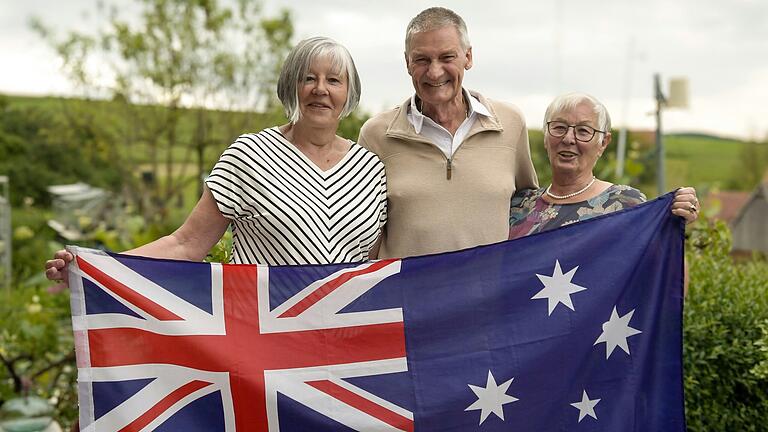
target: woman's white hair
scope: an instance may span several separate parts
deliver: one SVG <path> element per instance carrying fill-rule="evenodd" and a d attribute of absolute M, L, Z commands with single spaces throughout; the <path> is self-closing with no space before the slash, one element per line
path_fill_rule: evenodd
<path fill-rule="evenodd" d="M 326 58 L 330 60 L 332 69 L 336 72 L 347 76 L 347 96 L 345 105 L 339 117 L 344 118 L 354 111 L 360 101 L 361 87 L 359 76 L 353 60 L 347 49 L 342 45 L 332 39 L 325 37 L 314 37 L 300 41 L 290 52 L 282 65 L 277 85 L 277 95 L 283 106 L 287 117 L 293 125 L 302 117 L 298 99 L 299 84 L 303 83 L 313 61 L 319 58 Z"/>
<path fill-rule="evenodd" d="M 579 105 L 585 103 L 591 105 L 597 118 L 597 128 L 602 131 L 606 132 L 610 132 L 611 122 L 609 114 L 606 107 L 596 98 L 588 94 L 584 93 L 575 92 L 561 95 L 556 97 L 549 105 L 545 113 L 544 119 L 543 130 L 546 134 L 547 128 L 547 122 L 551 121 L 553 116 L 560 113 L 574 109 Z"/>

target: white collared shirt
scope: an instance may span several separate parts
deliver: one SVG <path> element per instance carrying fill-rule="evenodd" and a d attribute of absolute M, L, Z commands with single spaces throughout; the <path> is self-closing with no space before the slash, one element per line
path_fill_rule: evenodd
<path fill-rule="evenodd" d="M 469 101 L 469 109 L 468 116 L 459 127 L 454 135 L 430 118 L 422 114 L 418 109 L 416 105 L 416 95 L 412 96 L 407 119 L 414 128 L 416 133 L 427 139 L 438 147 L 445 154 L 447 158 L 451 158 L 455 152 L 464 140 L 477 119 L 479 115 L 490 117 L 491 115 L 487 108 L 476 98 L 466 91 L 462 89 L 465 99 Z"/>

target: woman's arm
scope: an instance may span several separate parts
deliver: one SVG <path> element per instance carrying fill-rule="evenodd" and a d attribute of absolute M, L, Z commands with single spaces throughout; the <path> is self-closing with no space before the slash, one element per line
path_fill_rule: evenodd
<path fill-rule="evenodd" d="M 220 238 L 226 230 L 230 221 L 221 214 L 211 192 L 206 186 L 200 199 L 182 226 L 171 234 L 139 247 L 123 252 L 126 254 L 148 256 L 146 257 L 186 260 L 191 261 L 201 261 Z M 64 287 L 67 283 L 66 265 L 73 260 L 73 255 L 65 250 L 58 250 L 52 259 L 45 262 L 45 275 L 50 280 L 63 282 Z"/>
<path fill-rule="evenodd" d="M 172 233 L 147 244 L 124 252 L 125 254 L 146 256 L 147 257 L 199 261 L 203 260 L 210 250 L 222 236 L 228 227 L 230 220 L 221 214 L 211 192 L 206 185 L 200 199 L 181 227 Z"/>

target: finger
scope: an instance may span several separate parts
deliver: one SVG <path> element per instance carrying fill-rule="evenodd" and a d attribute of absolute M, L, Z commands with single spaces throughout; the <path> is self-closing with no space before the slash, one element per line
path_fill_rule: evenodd
<path fill-rule="evenodd" d="M 674 208 L 676 209 L 672 209 L 672 214 L 677 216 L 685 218 L 689 213 L 690 212 L 685 211 L 682 209 Z"/>
<path fill-rule="evenodd" d="M 54 281 L 59 280 L 61 280 L 63 277 L 62 273 L 57 269 L 53 268 L 50 268 L 45 271 L 45 275 L 47 279 Z"/>
<path fill-rule="evenodd" d="M 672 209 L 672 213 L 677 216 L 684 217 L 686 224 L 690 223 L 694 221 L 698 218 L 698 211 L 693 209 L 696 207 L 691 208 L 691 205 L 689 204 L 688 208 L 677 207 Z"/>
<path fill-rule="evenodd" d="M 684 208 L 686 208 L 693 204 L 694 205 L 698 204 L 697 203 L 694 197 L 690 196 L 679 196 L 681 197 L 676 197 L 673 201 L 673 206 Z"/>
<path fill-rule="evenodd" d="M 66 266 L 66 262 L 62 259 L 54 259 L 52 260 L 48 260 L 45 264 L 45 268 L 46 270 L 51 269 L 60 270 L 65 268 Z"/>
<path fill-rule="evenodd" d="M 698 211 L 698 207 L 693 204 L 689 202 L 682 202 L 678 203 L 674 203 L 671 208 L 673 211 L 686 212 L 694 211 Z"/>
<path fill-rule="evenodd" d="M 676 194 L 676 197 L 681 197 L 681 198 L 689 201 L 698 206 L 699 202 L 697 196 L 695 188 L 691 187 L 685 187 L 678 190 L 678 194 Z"/>
<path fill-rule="evenodd" d="M 672 206 L 674 208 L 679 208 L 688 210 L 694 208 L 697 212 L 699 208 L 698 202 L 695 196 L 690 195 L 686 195 L 674 200 Z"/>
<path fill-rule="evenodd" d="M 47 279 L 57 281 L 68 278 L 68 275 L 66 269 L 59 268 L 55 267 L 45 269 L 45 275 Z"/>
<path fill-rule="evenodd" d="M 698 211 L 695 206 L 691 204 L 689 208 L 685 209 L 676 209 L 672 212 L 686 220 L 685 221 L 686 225 L 691 223 L 695 221 L 699 216 Z"/>
<path fill-rule="evenodd" d="M 58 251 L 54 253 L 54 258 L 63 260 L 66 263 L 72 261 L 74 257 L 71 253 L 63 249 Z"/>

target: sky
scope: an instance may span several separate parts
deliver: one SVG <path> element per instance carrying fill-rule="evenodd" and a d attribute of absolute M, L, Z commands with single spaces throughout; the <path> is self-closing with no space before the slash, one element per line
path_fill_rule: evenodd
<path fill-rule="evenodd" d="M 427 2 L 415 0 L 360 1 L 356 0 L 264 0 L 267 15 L 287 7 L 293 14 L 296 39 L 320 35 L 332 37 L 349 48 L 359 70 L 363 89 L 361 107 L 372 114 L 402 103 L 414 91 L 404 63 L 404 32 L 410 18 L 429 6 L 443 6 L 454 10 L 466 20 L 473 49 L 473 67 L 465 74 L 464 86 L 491 98 L 513 103 L 522 109 L 530 129 L 540 127 L 547 104 L 558 94 L 574 91 L 590 92 L 607 106 L 616 127 L 625 126 L 635 129 L 655 129 L 653 75 L 660 74 L 663 91 L 668 94 L 669 79 L 682 78 L 688 81 L 689 108 L 665 108 L 663 115 L 664 132 L 703 132 L 746 139 L 767 140 L 768 132 L 768 0 L 578 0 L 492 0 Z M 97 27 L 96 0 L 0 0 L 0 93 L 76 95 L 60 70 L 60 59 L 29 27 L 28 20 L 33 14 L 60 32 Z M 112 2 L 130 12 L 137 6 L 126 0 Z"/>

